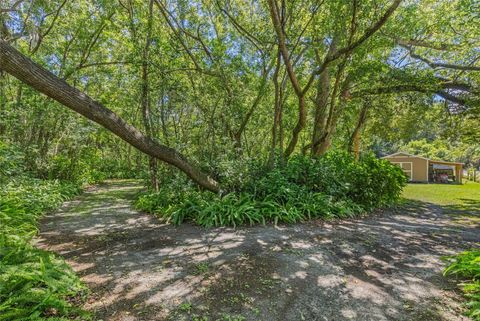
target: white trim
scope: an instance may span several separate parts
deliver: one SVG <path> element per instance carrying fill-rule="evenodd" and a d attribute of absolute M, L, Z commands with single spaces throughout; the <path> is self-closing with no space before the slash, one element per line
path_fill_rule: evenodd
<path fill-rule="evenodd" d="M 423 159 L 429 161 L 427 160 L 431 160 L 430 159 L 423 157 L 403 152 L 397 152 L 393 154 L 391 154 L 380 158 L 396 158 L 407 157 L 411 157 Z M 396 156 L 400 154 L 403 154 L 407 156 Z"/>
<path fill-rule="evenodd" d="M 399 164 L 403 172 L 407 174 L 408 172 L 409 174 L 410 180 L 408 181 L 413 181 L 413 162 L 390 162 L 393 164 Z M 407 170 L 403 168 L 403 164 L 410 164 L 410 170 Z"/>
<path fill-rule="evenodd" d="M 416 155 L 414 155 L 404 152 L 398 152 L 385 156 L 381 157 L 381 159 L 390 158 L 397 158 L 410 157 L 422 159 L 429 161 L 430 161 L 433 163 L 444 163 L 460 165 L 464 166 L 464 163 L 458 162 L 452 162 L 448 161 L 436 160 L 431 159 Z M 400 154 L 406 155 L 404 156 L 396 156 Z"/>

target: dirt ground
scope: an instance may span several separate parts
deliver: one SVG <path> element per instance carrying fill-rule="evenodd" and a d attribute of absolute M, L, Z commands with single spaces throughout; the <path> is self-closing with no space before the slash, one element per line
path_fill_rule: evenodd
<path fill-rule="evenodd" d="M 215 320 L 235 321 L 246 320 L 280 321 L 313 320 L 337 321 L 348 320 L 379 320 L 446 321 L 469 320 L 462 316 L 461 296 L 456 290 L 455 281 L 445 279 L 441 274 L 444 264 L 440 257 L 480 245 L 479 212 L 461 213 L 427 203 L 414 203 L 395 210 L 383 211 L 362 219 L 326 223 L 321 221 L 285 226 L 259 226 L 247 228 L 218 228 L 206 229 L 186 224 L 177 227 L 160 223 L 155 217 L 135 211 L 130 202 L 141 186 L 135 183 L 122 181 L 104 184 L 90 190 L 43 220 L 37 243 L 39 247 L 54 251 L 64 256 L 91 289 L 92 294 L 85 307 L 94 312 L 96 321 Z"/>

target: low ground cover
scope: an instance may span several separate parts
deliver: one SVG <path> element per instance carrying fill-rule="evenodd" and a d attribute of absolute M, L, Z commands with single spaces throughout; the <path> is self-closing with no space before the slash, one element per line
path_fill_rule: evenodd
<path fill-rule="evenodd" d="M 480 183 L 471 182 L 470 180 L 461 185 L 453 184 L 408 184 L 403 190 L 402 196 L 407 199 L 428 202 L 440 205 L 445 205 L 468 206 L 474 202 L 480 203 Z"/>
<path fill-rule="evenodd" d="M 270 167 L 252 164 L 244 173 L 233 172 L 230 176 L 223 179 L 224 185 L 229 187 L 232 192 L 222 196 L 200 190 L 187 182 L 177 183 L 164 183 L 158 192 L 149 191 L 139 196 L 135 204 L 138 209 L 154 214 L 167 221 L 178 224 L 188 220 L 205 227 L 218 226 L 233 226 L 271 222 L 293 223 L 315 218 L 342 218 L 353 217 L 377 208 L 395 203 L 399 198 L 402 188 L 406 183 L 405 176 L 401 170 L 387 161 L 377 159 L 372 155 L 367 155 L 357 162 L 350 154 L 339 152 L 332 152 L 319 159 L 300 156 L 293 157 L 285 164 L 280 164 Z"/>
<path fill-rule="evenodd" d="M 86 314 L 77 307 L 86 291 L 79 278 L 62 258 L 52 253 L 35 248 L 31 243 L 31 239 L 37 234 L 37 227 L 38 219 L 45 213 L 54 209 L 66 200 L 81 192 L 78 184 L 63 182 L 56 180 L 42 180 L 34 178 L 20 168 L 18 159 L 11 163 L 12 155 L 11 150 L 4 145 L 0 150 L 0 217 L 0 320 L 66 320 L 72 318 L 87 318 Z"/>
<path fill-rule="evenodd" d="M 459 284 L 464 292 L 467 301 L 466 305 L 468 309 L 467 315 L 471 317 L 476 321 L 480 320 L 480 249 L 474 249 L 474 250 L 462 252 L 456 256 L 445 258 L 450 263 L 443 273 L 447 276 L 455 276 L 461 280 L 462 280 Z"/>

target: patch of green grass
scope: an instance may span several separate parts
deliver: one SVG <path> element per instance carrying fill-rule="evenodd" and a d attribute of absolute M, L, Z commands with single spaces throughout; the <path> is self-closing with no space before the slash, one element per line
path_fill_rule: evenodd
<path fill-rule="evenodd" d="M 180 304 L 178 308 L 179 308 L 179 310 L 183 312 L 190 313 L 193 307 L 191 303 L 189 302 L 185 302 L 181 304 Z"/>
<path fill-rule="evenodd" d="M 463 185 L 443 184 L 410 184 L 406 186 L 403 192 L 403 198 L 407 201 L 432 203 L 443 207 L 445 213 L 454 216 L 455 223 L 463 226 L 468 225 L 476 225 L 480 223 L 480 183 L 471 182 L 467 182 Z"/>
<path fill-rule="evenodd" d="M 413 200 L 427 202 L 442 205 L 446 205 L 463 206 L 468 207 L 474 204 L 480 204 L 480 183 L 471 182 L 467 182 L 463 185 L 449 184 L 409 184 L 403 189 L 402 197 L 408 200 Z"/>
<path fill-rule="evenodd" d="M 197 275 L 201 275 L 207 273 L 209 270 L 209 264 L 206 262 L 202 262 L 200 263 L 195 265 L 195 272 L 193 272 Z"/>

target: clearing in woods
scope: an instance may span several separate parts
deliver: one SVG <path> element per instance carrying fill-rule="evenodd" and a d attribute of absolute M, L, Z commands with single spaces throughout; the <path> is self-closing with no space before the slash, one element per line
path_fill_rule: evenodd
<path fill-rule="evenodd" d="M 433 204 L 419 201 L 409 202 L 401 208 L 376 213 L 366 218 L 339 222 L 314 222 L 284 226 L 262 226 L 239 228 L 218 228 L 208 229 L 186 224 L 177 227 L 160 223 L 155 217 L 134 211 L 130 202 L 141 185 L 131 181 L 111 181 L 93 188 L 44 219 L 37 245 L 63 255 L 93 291 L 85 307 L 95 312 L 95 320 L 113 321 L 160 320 L 386 320 L 450 320 L 469 320 L 462 316 L 461 299 L 454 282 L 442 277 L 443 262 L 439 258 L 476 246 L 480 240 L 479 211 L 474 200 L 461 206 Z"/>

